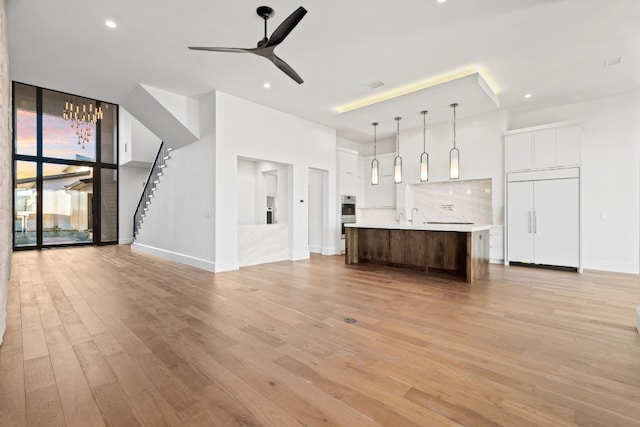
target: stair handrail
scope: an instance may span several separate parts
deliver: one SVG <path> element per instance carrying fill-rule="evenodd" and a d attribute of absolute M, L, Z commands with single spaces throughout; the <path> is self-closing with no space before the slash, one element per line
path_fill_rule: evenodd
<path fill-rule="evenodd" d="M 133 217 L 133 238 L 135 239 L 144 210 L 142 210 L 142 206 L 146 203 L 152 193 L 152 185 L 151 181 L 154 176 L 154 172 L 158 174 L 157 169 L 162 169 L 166 155 L 165 143 L 162 141 L 159 148 L 146 180 L 145 185 Z"/>

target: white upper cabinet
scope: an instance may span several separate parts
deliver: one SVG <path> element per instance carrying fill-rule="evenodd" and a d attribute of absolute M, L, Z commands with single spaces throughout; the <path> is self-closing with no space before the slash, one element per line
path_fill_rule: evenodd
<path fill-rule="evenodd" d="M 357 152 L 341 148 L 338 148 L 337 153 L 337 164 L 339 184 L 339 193 L 342 195 L 356 195 L 358 186 L 358 157 Z"/>
<path fill-rule="evenodd" d="M 507 164 L 508 170 L 525 170 L 532 169 L 532 161 L 533 133 L 520 133 L 518 134 L 509 135 L 505 137 L 505 144 Z"/>
<path fill-rule="evenodd" d="M 576 125 L 565 125 L 555 126 L 548 126 L 507 132 L 505 136 L 505 146 L 506 168 L 507 172 L 516 171 L 544 169 L 564 167 L 574 167 L 580 165 L 580 127 Z"/>
<path fill-rule="evenodd" d="M 553 167 L 557 166 L 556 157 L 556 129 L 545 130 L 537 131 L 533 133 L 533 156 L 534 160 L 533 165 L 533 169 L 540 169 Z"/>

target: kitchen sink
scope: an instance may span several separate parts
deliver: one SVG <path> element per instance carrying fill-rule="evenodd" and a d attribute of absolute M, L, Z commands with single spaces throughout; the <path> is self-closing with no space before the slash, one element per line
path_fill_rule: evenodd
<path fill-rule="evenodd" d="M 436 222 L 430 221 L 426 223 L 429 224 L 442 224 L 461 225 L 472 225 L 475 223 L 471 222 Z"/>

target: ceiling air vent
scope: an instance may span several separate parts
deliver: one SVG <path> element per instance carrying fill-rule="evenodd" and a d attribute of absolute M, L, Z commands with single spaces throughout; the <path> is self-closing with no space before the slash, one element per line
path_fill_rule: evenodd
<path fill-rule="evenodd" d="M 371 82 L 367 86 L 371 89 L 375 89 L 384 85 L 385 85 L 385 83 L 379 80 Z"/>
<path fill-rule="evenodd" d="M 615 57 L 611 58 L 605 59 L 604 66 L 606 68 L 618 65 L 620 65 L 622 61 L 622 57 Z"/>

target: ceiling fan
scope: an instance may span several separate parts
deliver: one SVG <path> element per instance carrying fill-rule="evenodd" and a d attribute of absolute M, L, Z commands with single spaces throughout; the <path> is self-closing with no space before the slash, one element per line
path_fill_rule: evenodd
<path fill-rule="evenodd" d="M 271 7 L 265 6 L 261 6 L 257 8 L 256 13 L 264 19 L 264 38 L 257 42 L 257 47 L 253 48 L 202 47 L 189 47 L 189 49 L 194 50 L 228 52 L 241 53 L 252 53 L 263 57 L 269 60 L 291 78 L 299 84 L 303 83 L 302 78 L 284 61 L 274 53 L 274 49 L 282 42 L 301 20 L 308 11 L 301 6 L 296 10 L 280 24 L 272 34 L 270 38 L 267 37 L 267 20 L 274 15 L 274 11 Z"/>

